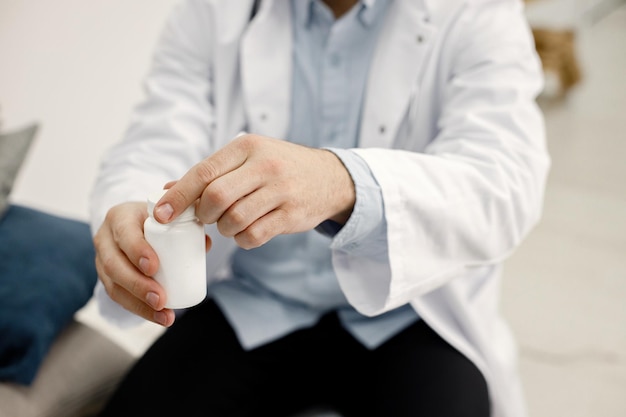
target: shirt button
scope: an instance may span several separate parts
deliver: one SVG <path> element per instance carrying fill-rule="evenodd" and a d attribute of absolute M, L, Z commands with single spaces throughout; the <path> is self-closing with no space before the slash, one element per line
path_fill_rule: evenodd
<path fill-rule="evenodd" d="M 340 65 L 341 63 L 341 57 L 337 54 L 332 54 L 330 57 L 330 64 L 336 67 Z"/>

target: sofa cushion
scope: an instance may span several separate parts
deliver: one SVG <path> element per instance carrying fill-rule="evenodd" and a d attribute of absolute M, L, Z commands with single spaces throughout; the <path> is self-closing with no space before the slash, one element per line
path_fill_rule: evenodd
<path fill-rule="evenodd" d="M 48 354 L 42 363 L 39 373 L 33 383 L 29 386 L 12 383 L 0 383 L 0 417 L 82 417 L 95 416 L 106 400 L 115 389 L 119 381 L 134 361 L 135 357 L 108 338 L 84 323 L 74 320 L 56 337 Z"/>
<path fill-rule="evenodd" d="M 70 322 L 77 311 L 86 304 L 92 295 L 97 279 L 94 259 L 95 253 L 88 223 L 54 215 L 20 205 L 10 205 L 0 223 L 0 381 L 8 381 L 26 385 L 32 383 L 42 362 L 55 338 Z"/>

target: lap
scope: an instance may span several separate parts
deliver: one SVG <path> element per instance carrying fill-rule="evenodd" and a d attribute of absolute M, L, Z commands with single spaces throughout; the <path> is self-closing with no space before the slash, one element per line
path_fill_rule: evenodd
<path fill-rule="evenodd" d="M 325 315 L 315 327 L 294 332 L 278 340 L 249 351 L 240 346 L 234 332 L 215 304 L 209 300 L 178 319 L 135 364 L 111 400 L 101 417 L 125 415 L 171 415 L 229 417 L 268 415 L 286 417 L 316 405 L 335 408 L 345 417 L 397 417 L 421 415 L 432 416 L 489 416 L 486 385 L 480 373 L 472 363 L 445 342 L 423 322 L 417 322 L 375 350 L 367 350 L 347 332 L 334 314 Z"/>

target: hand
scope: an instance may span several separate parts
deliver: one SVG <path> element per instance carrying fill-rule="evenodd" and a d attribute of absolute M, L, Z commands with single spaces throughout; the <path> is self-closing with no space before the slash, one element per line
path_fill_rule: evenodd
<path fill-rule="evenodd" d="M 201 222 L 208 224 L 217 222 L 218 231 L 225 236 L 233 237 L 239 246 L 246 249 L 258 247 L 277 235 L 307 231 L 328 219 L 344 224 L 351 214 L 355 200 L 354 184 L 347 170 L 335 154 L 326 150 L 311 148 L 289 142 L 247 133 L 238 137 L 216 153 L 192 167 L 180 180 L 166 185 L 169 190 L 158 202 L 155 211 L 155 218 L 162 223 L 170 222 L 186 208 L 198 200 L 196 213 Z"/>
<path fill-rule="evenodd" d="M 174 311 L 164 308 L 166 297 L 165 291 L 151 276 L 155 274 L 158 269 L 158 259 L 156 254 L 144 238 L 143 231 L 143 224 L 147 216 L 146 203 L 132 202 L 118 205 L 110 209 L 103 224 L 94 237 L 94 242 L 96 254 L 96 267 L 99 278 L 111 298 L 126 309 L 146 319 L 164 326 L 169 327 L 174 321 Z"/>

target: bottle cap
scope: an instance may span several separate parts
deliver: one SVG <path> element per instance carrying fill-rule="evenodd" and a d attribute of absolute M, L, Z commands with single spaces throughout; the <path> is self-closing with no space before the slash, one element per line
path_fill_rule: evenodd
<path fill-rule="evenodd" d="M 148 196 L 147 201 L 147 207 L 148 215 L 154 218 L 153 213 L 156 204 L 166 192 L 168 190 L 160 190 Z M 196 218 L 195 209 L 195 204 L 193 204 L 186 208 L 175 220 L 187 220 Z"/>

